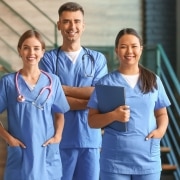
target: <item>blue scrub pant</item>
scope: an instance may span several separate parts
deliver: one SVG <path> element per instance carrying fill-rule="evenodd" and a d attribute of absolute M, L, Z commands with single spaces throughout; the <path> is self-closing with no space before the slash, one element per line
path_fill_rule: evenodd
<path fill-rule="evenodd" d="M 99 175 L 100 167 L 99 163 L 100 153 L 100 149 L 96 148 L 97 149 L 91 148 L 78 148 L 74 149 L 60 149 L 61 159 L 62 163 L 62 167 L 63 173 L 62 180 L 99 180 Z"/>
<path fill-rule="evenodd" d="M 101 171 L 100 178 L 100 180 L 160 180 L 160 178 L 161 172 L 150 174 L 134 175 L 118 174 L 106 172 Z"/>

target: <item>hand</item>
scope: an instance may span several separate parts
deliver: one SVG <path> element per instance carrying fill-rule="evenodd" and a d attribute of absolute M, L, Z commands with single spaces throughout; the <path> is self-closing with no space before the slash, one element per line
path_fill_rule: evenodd
<path fill-rule="evenodd" d="M 117 115 L 116 120 L 117 120 L 121 122 L 128 122 L 130 117 L 130 110 L 129 106 L 125 105 L 123 106 L 119 106 L 119 107 L 115 109 L 116 117 Z"/>
<path fill-rule="evenodd" d="M 14 147 L 18 146 L 24 148 L 26 148 L 26 146 L 20 141 L 12 136 L 8 139 L 7 143 L 8 145 Z"/>
<path fill-rule="evenodd" d="M 159 129 L 156 129 L 154 130 L 150 133 L 148 135 L 145 139 L 145 140 L 149 140 L 151 138 L 155 138 L 160 139 L 164 136 L 164 132 L 163 134 Z"/>
<path fill-rule="evenodd" d="M 66 85 L 62 85 L 63 90 L 65 95 L 68 95 L 68 91 L 70 87 Z"/>
<path fill-rule="evenodd" d="M 60 143 L 61 139 L 61 137 L 57 137 L 55 136 L 51 138 L 45 142 L 42 146 L 46 146 L 50 144 L 56 144 Z"/>

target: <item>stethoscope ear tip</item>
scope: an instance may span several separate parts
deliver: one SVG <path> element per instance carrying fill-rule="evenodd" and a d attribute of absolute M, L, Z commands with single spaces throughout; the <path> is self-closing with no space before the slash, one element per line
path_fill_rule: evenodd
<path fill-rule="evenodd" d="M 25 101 L 25 97 L 21 95 L 20 94 L 17 98 L 17 101 L 20 102 L 24 102 Z"/>

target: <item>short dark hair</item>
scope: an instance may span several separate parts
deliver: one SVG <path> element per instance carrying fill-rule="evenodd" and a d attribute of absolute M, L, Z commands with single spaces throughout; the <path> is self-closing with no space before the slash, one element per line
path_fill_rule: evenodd
<path fill-rule="evenodd" d="M 121 30 L 120 30 L 116 37 L 115 42 L 115 48 L 119 47 L 118 46 L 119 40 L 123 35 L 128 34 L 136 36 L 139 40 L 141 47 L 143 44 L 142 39 L 138 34 L 136 30 L 132 28 L 125 28 Z"/>
<path fill-rule="evenodd" d="M 40 33 L 36 30 L 27 30 L 27 31 L 23 33 L 19 39 L 17 47 L 17 49 L 21 49 L 22 45 L 25 40 L 29 38 L 34 37 L 38 40 L 39 40 L 40 44 L 41 42 L 42 49 L 45 49 L 45 43 Z"/>
<path fill-rule="evenodd" d="M 79 4 L 75 2 L 66 2 L 68 3 L 63 3 L 65 4 L 61 5 L 58 11 L 59 16 L 61 16 L 62 12 L 65 11 L 78 11 L 78 10 L 82 12 L 83 16 L 84 15 L 84 11 L 82 6 Z"/>

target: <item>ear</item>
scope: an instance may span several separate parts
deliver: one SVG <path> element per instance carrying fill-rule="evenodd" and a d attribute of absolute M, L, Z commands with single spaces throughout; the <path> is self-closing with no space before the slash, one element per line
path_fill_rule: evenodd
<path fill-rule="evenodd" d="M 115 52 L 117 56 L 118 53 L 118 48 L 115 48 Z"/>
<path fill-rule="evenodd" d="M 83 21 L 83 31 L 85 31 L 85 23 Z"/>
<path fill-rule="evenodd" d="M 21 57 L 21 55 L 20 48 L 16 49 L 18 50 L 19 57 Z"/>
<path fill-rule="evenodd" d="M 40 58 L 43 58 L 45 51 L 45 49 L 42 49 L 42 57 Z"/>
<path fill-rule="evenodd" d="M 142 55 L 143 47 L 143 46 L 140 47 L 141 53 Z"/>
<path fill-rule="evenodd" d="M 57 26 L 58 30 L 62 30 L 60 28 L 60 21 L 57 21 Z"/>

